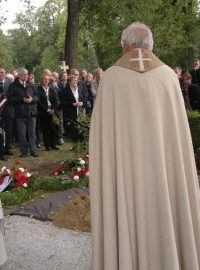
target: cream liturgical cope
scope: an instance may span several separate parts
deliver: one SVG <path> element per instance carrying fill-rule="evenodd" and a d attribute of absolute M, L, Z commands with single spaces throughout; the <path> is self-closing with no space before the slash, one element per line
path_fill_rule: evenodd
<path fill-rule="evenodd" d="M 122 56 L 117 63 L 106 71 L 101 81 L 91 121 L 90 138 L 90 177 L 93 244 L 93 270 L 200 270 L 200 202 L 198 182 L 190 133 L 183 100 L 177 77 L 173 70 L 164 64 L 152 52 L 142 49 L 135 49 Z"/>
<path fill-rule="evenodd" d="M 6 262 L 7 258 L 5 247 L 4 243 L 3 234 L 3 213 L 2 209 L 1 200 L 0 201 L 0 266 L 2 265 Z"/>

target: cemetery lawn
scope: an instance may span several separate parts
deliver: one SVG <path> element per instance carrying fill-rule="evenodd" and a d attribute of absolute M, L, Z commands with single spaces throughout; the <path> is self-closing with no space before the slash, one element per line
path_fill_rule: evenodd
<path fill-rule="evenodd" d="M 29 152 L 26 158 L 19 158 L 20 154 L 19 148 L 17 144 L 12 150 L 14 154 L 14 156 L 13 157 L 5 156 L 9 159 L 6 161 L 1 161 L 0 159 L 0 169 L 4 166 L 12 167 L 18 160 L 24 167 L 28 168 L 32 171 L 38 172 L 38 176 L 43 176 L 48 175 L 50 171 L 59 165 L 63 161 L 65 161 L 74 157 L 75 156 L 74 152 L 70 150 L 71 146 L 71 142 L 65 142 L 63 145 L 59 146 L 60 150 L 56 150 L 46 151 L 43 145 L 42 148 L 38 148 L 38 151 L 39 157 L 36 158 L 31 156 Z"/>

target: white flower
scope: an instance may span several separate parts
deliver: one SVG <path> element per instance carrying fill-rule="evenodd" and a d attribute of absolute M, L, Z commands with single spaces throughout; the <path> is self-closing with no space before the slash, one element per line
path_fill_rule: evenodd
<path fill-rule="evenodd" d="M 58 174 L 58 172 L 55 172 L 55 176 L 59 175 Z"/>
<path fill-rule="evenodd" d="M 88 177 L 89 177 L 89 170 L 85 175 Z"/>
<path fill-rule="evenodd" d="M 11 170 L 9 169 L 7 169 L 7 173 L 10 174 L 11 174 Z"/>
<path fill-rule="evenodd" d="M 83 158 L 78 158 L 79 161 L 83 160 L 81 159 Z"/>
<path fill-rule="evenodd" d="M 23 187 L 27 187 L 28 186 L 26 182 L 25 184 L 24 182 Z"/>
<path fill-rule="evenodd" d="M 75 175 L 74 178 L 74 180 L 79 180 L 79 176 L 77 175 Z"/>
<path fill-rule="evenodd" d="M 29 177 L 31 177 L 31 173 L 27 172 L 26 176 Z"/>
<path fill-rule="evenodd" d="M 79 167 L 77 167 L 77 171 L 80 172 L 81 170 L 81 168 Z"/>
<path fill-rule="evenodd" d="M 6 171 L 6 166 L 3 166 L 1 169 L 1 173 L 4 173 L 5 169 Z"/>
<path fill-rule="evenodd" d="M 20 168 L 18 169 L 20 172 L 24 172 L 24 168 Z"/>
<path fill-rule="evenodd" d="M 79 164 L 80 163 L 82 165 L 86 164 L 85 163 L 85 161 L 84 160 L 80 160 Z"/>

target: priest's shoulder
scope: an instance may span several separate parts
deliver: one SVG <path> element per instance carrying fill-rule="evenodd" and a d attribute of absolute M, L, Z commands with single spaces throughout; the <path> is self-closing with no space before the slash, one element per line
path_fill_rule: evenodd
<path fill-rule="evenodd" d="M 166 64 L 165 64 L 161 66 L 160 66 L 158 70 L 160 71 L 158 72 L 162 71 L 164 74 L 165 75 L 178 81 L 177 75 L 176 74 L 172 68 Z"/>

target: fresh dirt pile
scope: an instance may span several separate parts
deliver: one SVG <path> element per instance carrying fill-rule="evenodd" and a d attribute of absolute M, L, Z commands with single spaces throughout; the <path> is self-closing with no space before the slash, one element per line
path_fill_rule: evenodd
<path fill-rule="evenodd" d="M 56 227 L 63 228 L 71 229 L 84 232 L 90 232 L 91 230 L 90 206 L 90 200 L 88 196 L 80 196 L 76 198 L 69 201 L 64 208 L 57 213 L 53 216 L 53 223 Z"/>

